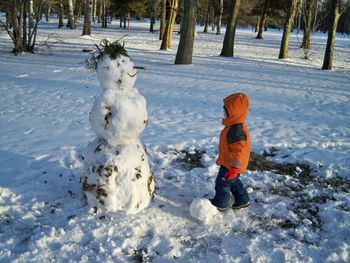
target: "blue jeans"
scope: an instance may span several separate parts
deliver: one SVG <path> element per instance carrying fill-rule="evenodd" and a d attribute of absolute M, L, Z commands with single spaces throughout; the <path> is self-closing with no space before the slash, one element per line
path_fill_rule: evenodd
<path fill-rule="evenodd" d="M 247 191 L 239 178 L 239 174 L 235 179 L 227 180 L 224 176 L 228 170 L 225 166 L 221 166 L 218 174 L 216 179 L 215 190 L 216 192 L 215 196 L 212 200 L 212 204 L 219 208 L 223 209 L 227 208 L 230 198 L 230 192 L 234 196 L 236 204 L 244 204 L 251 200 L 250 199 Z"/>

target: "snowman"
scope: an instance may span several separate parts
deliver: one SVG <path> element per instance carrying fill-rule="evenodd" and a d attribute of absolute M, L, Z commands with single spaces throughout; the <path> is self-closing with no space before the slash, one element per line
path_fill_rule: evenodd
<path fill-rule="evenodd" d="M 104 39 L 96 51 L 86 62 L 88 68 L 96 70 L 98 80 L 103 89 L 102 93 L 95 101 L 89 119 L 93 131 L 97 134 L 97 138 L 88 145 L 83 153 L 84 172 L 81 178 L 81 183 L 89 205 L 93 207 L 95 211 L 99 209 L 110 211 L 117 211 L 121 210 L 131 213 L 137 212 L 148 206 L 154 194 L 154 180 L 146 152 L 140 141 L 139 137 L 147 124 L 147 112 L 145 99 L 134 86 L 136 79 L 136 70 L 125 49 L 118 41 L 111 43 Z"/>

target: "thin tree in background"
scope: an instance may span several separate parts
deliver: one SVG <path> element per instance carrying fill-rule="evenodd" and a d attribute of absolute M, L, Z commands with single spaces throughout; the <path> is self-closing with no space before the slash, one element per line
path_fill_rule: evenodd
<path fill-rule="evenodd" d="M 75 30 L 76 26 L 74 15 L 74 9 L 73 0 L 68 0 L 68 21 L 66 27 L 68 27 Z"/>
<path fill-rule="evenodd" d="M 267 12 L 268 2 L 270 0 L 262 0 L 261 7 L 261 14 L 259 19 L 258 28 L 258 33 L 256 37 L 258 39 L 262 39 L 262 37 L 266 21 L 267 16 Z"/>
<path fill-rule="evenodd" d="M 168 0 L 161 0 L 161 10 L 160 27 L 159 40 L 162 40 L 164 35 L 166 24 L 166 1 Z"/>
<path fill-rule="evenodd" d="M 91 30 L 92 12 L 92 4 L 93 6 L 92 0 L 85 0 L 84 20 L 83 32 L 82 35 L 91 35 Z"/>
<path fill-rule="evenodd" d="M 170 0 L 170 13 L 169 18 L 166 24 L 165 30 L 162 41 L 160 50 L 166 50 L 171 49 L 172 35 L 177 14 L 178 6 L 178 0 Z"/>
<path fill-rule="evenodd" d="M 58 27 L 60 28 L 64 26 L 63 18 L 64 14 L 64 9 L 63 0 L 59 0 L 58 13 Z"/>
<path fill-rule="evenodd" d="M 185 0 L 184 3 L 184 7 L 183 18 L 181 26 L 181 31 L 180 40 L 175 60 L 175 64 L 192 64 L 193 45 L 194 45 L 195 30 L 197 15 L 197 0 Z"/>
<path fill-rule="evenodd" d="M 303 3 L 303 10 L 302 15 L 304 23 L 304 32 L 301 47 L 304 51 L 304 58 L 307 59 L 309 55 L 310 45 L 311 33 L 313 29 L 313 19 L 315 15 L 317 7 L 317 0 L 304 0 Z"/>
<path fill-rule="evenodd" d="M 51 0 L 47 0 L 46 2 L 45 15 L 46 22 L 49 22 L 49 18 L 51 11 L 52 6 L 52 2 Z"/>
<path fill-rule="evenodd" d="M 33 14 L 34 16 L 34 11 L 33 0 L 28 0 L 26 1 L 28 5 L 28 17 L 29 27 L 32 28 L 34 27 L 34 19 Z"/>
<path fill-rule="evenodd" d="M 211 11 L 211 1 L 213 0 L 207 0 L 207 8 L 205 18 L 205 23 L 203 32 L 206 33 L 208 32 L 208 27 Z"/>
<path fill-rule="evenodd" d="M 150 25 L 150 30 L 148 31 L 152 32 L 154 31 L 154 27 L 156 16 L 156 8 L 157 0 L 149 0 L 149 9 Z"/>
<path fill-rule="evenodd" d="M 82 13 L 82 9 L 83 3 L 86 1 L 84 0 L 75 0 L 74 7 L 74 17 L 75 21 L 78 21 L 80 18 Z"/>
<path fill-rule="evenodd" d="M 92 3 L 92 22 L 96 23 L 95 22 L 97 9 L 97 0 L 93 0 Z"/>
<path fill-rule="evenodd" d="M 234 53 L 234 44 L 235 36 L 237 21 L 240 5 L 241 0 L 231 0 L 230 4 L 229 13 L 229 18 L 225 35 L 224 39 L 223 46 L 220 56 L 231 57 L 233 57 Z"/>
<path fill-rule="evenodd" d="M 100 5 L 101 11 L 101 23 L 102 21 L 101 27 L 103 28 L 107 28 L 107 20 L 108 16 L 107 11 L 107 0 L 101 0 L 101 7 Z"/>
<path fill-rule="evenodd" d="M 223 0 L 218 0 L 219 2 L 217 17 L 217 30 L 216 35 L 220 35 L 221 33 L 222 20 L 223 14 Z"/>
<path fill-rule="evenodd" d="M 322 69 L 325 70 L 331 70 L 333 67 L 333 57 L 335 41 L 336 33 L 337 26 L 339 18 L 341 14 L 340 5 L 340 0 L 332 0 L 331 3 L 330 14 L 331 18 L 331 22 L 329 27 L 328 34 L 327 43 L 324 58 Z"/>
<path fill-rule="evenodd" d="M 288 3 L 288 7 L 287 16 L 285 21 L 282 39 L 280 48 L 279 59 L 287 59 L 288 57 L 288 52 L 290 37 L 290 33 L 293 25 L 296 12 L 298 3 L 298 0 L 289 0 Z"/>

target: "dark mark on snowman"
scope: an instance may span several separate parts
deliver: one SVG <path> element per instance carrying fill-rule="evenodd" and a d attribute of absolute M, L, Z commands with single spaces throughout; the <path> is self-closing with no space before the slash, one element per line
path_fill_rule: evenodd
<path fill-rule="evenodd" d="M 100 143 L 96 148 L 94 152 L 96 153 L 97 152 L 103 151 L 102 150 Z"/>
<path fill-rule="evenodd" d="M 112 114 L 113 113 L 109 112 L 105 115 L 104 121 L 105 119 L 105 125 L 104 127 L 106 130 L 109 123 L 109 120 L 112 116 Z"/>

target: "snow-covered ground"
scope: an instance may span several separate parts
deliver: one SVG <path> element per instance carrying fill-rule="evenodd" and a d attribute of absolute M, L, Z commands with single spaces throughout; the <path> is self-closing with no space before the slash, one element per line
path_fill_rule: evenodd
<path fill-rule="evenodd" d="M 264 32 L 264 40 L 257 40 L 254 33 L 247 29 L 237 30 L 234 59 L 219 56 L 224 35 L 204 34 L 199 26 L 195 44 L 193 65 L 173 65 L 180 35 L 174 34 L 173 51 L 159 51 L 158 34 L 149 33 L 146 23 L 136 23 L 130 32 L 121 29 L 115 24 L 106 29 L 94 28 L 92 37 L 81 37 L 81 24 L 76 30 L 56 29 L 56 23 L 40 23 L 37 54 L 11 55 L 11 40 L 4 32 L 0 33 L 0 262 L 256 262 L 350 262 L 350 250 L 350 38 L 339 35 L 336 41 L 333 71 L 321 71 L 326 39 L 326 35 L 316 33 L 312 38 L 311 58 L 305 61 L 299 47 L 301 35 L 292 35 L 288 60 L 277 60 L 282 32 Z M 88 55 L 81 51 L 104 38 L 114 40 L 122 38 L 135 64 L 148 67 L 146 71 L 139 71 L 136 85 L 147 101 L 149 122 L 140 139 L 146 145 L 156 180 L 156 195 L 150 207 L 135 215 L 128 215 L 123 212 L 97 214 L 86 204 L 79 182 L 82 171 L 81 151 L 95 138 L 88 121 L 93 102 L 102 91 L 94 73 L 86 71 L 81 63 Z M 241 178 L 248 187 L 253 204 L 247 209 L 218 213 L 204 224 L 190 216 L 189 206 L 195 198 L 212 197 L 217 169 L 215 161 L 219 133 L 221 129 L 222 99 L 233 92 L 243 92 L 249 95 L 251 104 L 247 122 L 251 131 L 252 150 L 257 153 L 274 151 L 271 161 L 307 163 L 313 169 L 311 178 L 297 171 L 294 176 L 282 175 L 268 171 L 249 171 Z"/>

